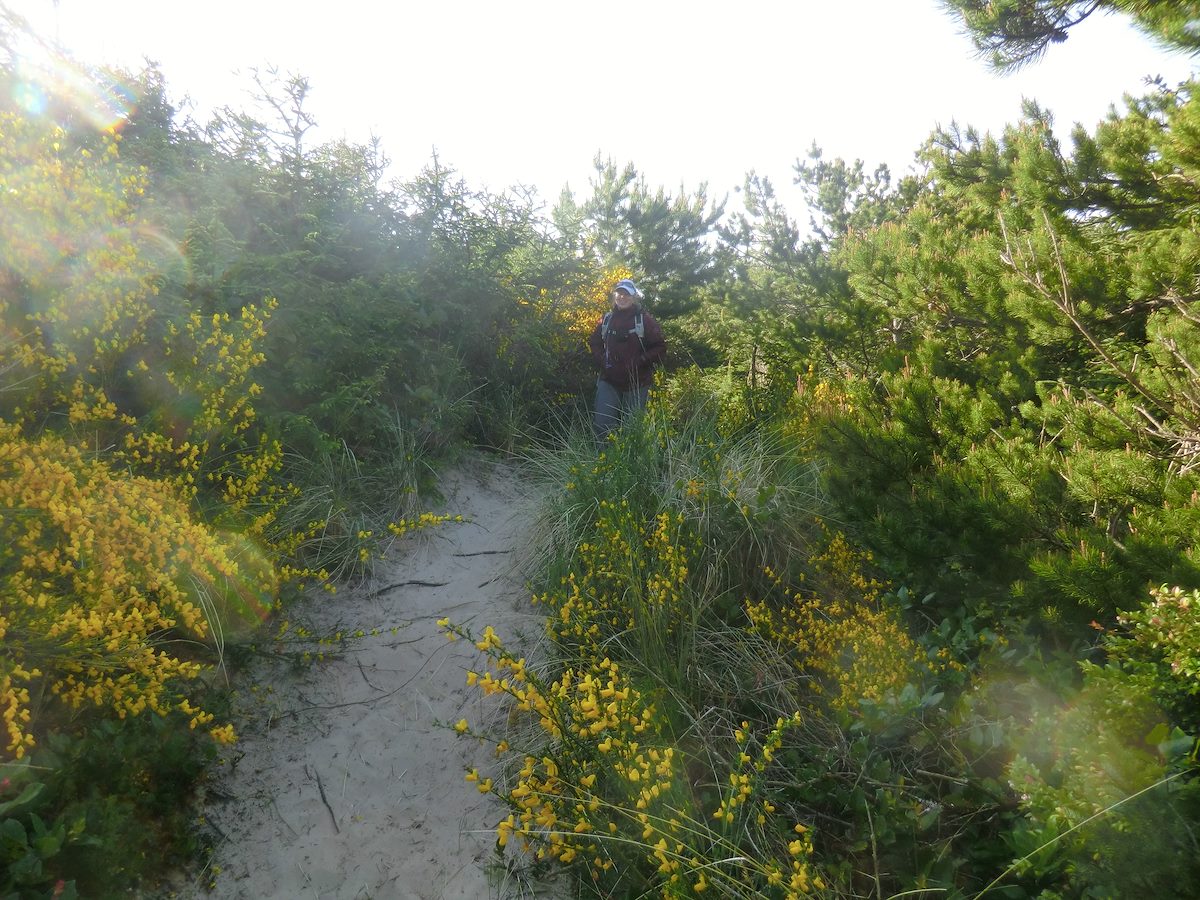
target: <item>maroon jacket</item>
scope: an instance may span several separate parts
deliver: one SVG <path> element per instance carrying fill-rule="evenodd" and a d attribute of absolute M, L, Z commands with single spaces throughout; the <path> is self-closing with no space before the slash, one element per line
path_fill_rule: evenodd
<path fill-rule="evenodd" d="M 647 387 L 651 384 L 654 368 L 665 359 L 666 349 L 661 327 L 655 319 L 637 303 L 624 311 L 613 306 L 606 336 L 603 332 L 603 319 L 594 329 L 589 339 L 589 345 L 602 379 L 620 390 L 626 390 L 635 385 Z M 644 335 L 640 341 L 635 330 L 636 315 L 640 311 L 642 316 Z"/>

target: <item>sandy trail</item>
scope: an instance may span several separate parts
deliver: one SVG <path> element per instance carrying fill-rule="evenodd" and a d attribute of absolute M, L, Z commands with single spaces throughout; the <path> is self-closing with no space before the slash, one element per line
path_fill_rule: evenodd
<path fill-rule="evenodd" d="M 477 457 L 444 480 L 445 512 L 467 519 L 403 539 L 371 586 L 309 603 L 301 616 L 320 634 L 368 632 L 336 658 L 306 667 L 278 658 L 259 661 L 239 681 L 237 706 L 240 741 L 211 788 L 204 816 L 219 838 L 210 870 L 181 894 L 199 896 L 209 883 L 216 884 L 209 896 L 236 898 L 396 898 L 400 900 L 478 900 L 505 895 L 504 885 L 484 870 L 494 848 L 499 806 L 464 782 L 465 769 L 494 760 L 487 748 L 457 737 L 449 726 L 465 715 L 477 724 L 483 711 L 463 675 L 479 655 L 468 641 L 448 642 L 435 623 L 443 615 L 480 633 L 489 623 L 507 637 L 541 630 L 516 568 L 533 502 L 509 466 Z"/>

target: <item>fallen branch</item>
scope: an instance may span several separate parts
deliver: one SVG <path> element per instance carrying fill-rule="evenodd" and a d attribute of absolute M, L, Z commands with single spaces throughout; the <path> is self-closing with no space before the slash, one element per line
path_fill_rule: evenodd
<path fill-rule="evenodd" d="M 340 833 L 340 828 L 333 810 L 327 799 L 320 776 L 318 771 L 306 765 L 305 768 L 310 777 L 315 779 L 317 784 L 321 800 L 330 814 L 336 833 Z"/>
<path fill-rule="evenodd" d="M 372 599 L 387 593 L 397 588 L 408 586 L 435 587 L 446 586 L 449 582 L 434 582 L 419 580 L 407 580 L 409 581 L 398 582 L 377 590 L 368 595 Z"/>
<path fill-rule="evenodd" d="M 311 704 L 300 708 L 281 711 L 277 714 L 279 719 L 292 715 L 313 710 L 328 710 L 339 709 L 359 705 L 368 705 L 389 698 L 403 690 L 419 677 L 424 671 L 429 662 L 440 654 L 444 648 L 450 645 L 443 642 L 421 665 L 417 672 L 405 682 L 392 690 L 376 696 L 363 699 L 332 704 Z M 306 699 L 301 695 L 301 699 Z"/>
<path fill-rule="evenodd" d="M 377 691 L 382 691 L 383 689 L 378 687 L 371 682 L 367 676 L 364 668 L 360 660 L 356 660 L 357 666 L 365 682 L 372 688 Z"/>

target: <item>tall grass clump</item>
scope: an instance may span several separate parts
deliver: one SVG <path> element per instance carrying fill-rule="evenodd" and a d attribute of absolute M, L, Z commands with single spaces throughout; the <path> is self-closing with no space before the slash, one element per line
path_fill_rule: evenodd
<path fill-rule="evenodd" d="M 406 524 L 419 518 L 421 502 L 433 492 L 435 470 L 431 452 L 397 414 L 381 430 L 388 447 L 365 465 L 346 442 L 333 442 L 299 419 L 289 419 L 289 450 L 283 461 L 293 491 L 276 527 L 286 545 L 289 573 L 294 573 L 298 584 L 307 581 L 330 585 L 363 579 Z"/>
<path fill-rule="evenodd" d="M 785 573 L 796 552 L 811 543 L 822 506 L 818 466 L 796 453 L 791 436 L 768 422 L 761 427 L 727 411 L 730 402 L 718 392 L 692 382 L 679 389 L 673 381 L 652 397 L 645 414 L 633 417 L 598 446 L 586 421 L 563 421 L 560 441 L 527 450 L 525 465 L 549 490 L 531 548 L 531 558 L 544 567 L 541 578 L 550 584 L 563 574 L 555 569 L 571 559 L 595 527 L 603 504 L 623 503 L 631 522 L 651 523 L 664 513 L 692 533 L 707 562 L 702 573 L 721 609 L 733 616 L 728 599 L 748 585 L 762 583 L 767 567 Z M 688 403 L 680 403 L 678 394 L 686 389 Z"/>

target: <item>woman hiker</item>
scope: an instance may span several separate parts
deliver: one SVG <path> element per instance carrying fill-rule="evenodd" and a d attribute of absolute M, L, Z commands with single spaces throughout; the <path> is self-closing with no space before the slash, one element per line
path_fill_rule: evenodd
<path fill-rule="evenodd" d="M 589 346 L 600 373 L 597 382 L 593 422 L 597 440 L 602 443 L 618 424 L 624 413 L 635 412 L 644 408 L 653 379 L 655 367 L 665 359 L 666 349 L 661 327 L 651 314 L 643 309 L 640 302 L 644 297 L 631 279 L 623 279 L 617 283 L 612 293 L 612 307 L 597 325 L 589 339 Z"/>

